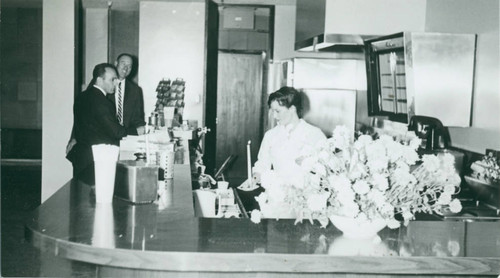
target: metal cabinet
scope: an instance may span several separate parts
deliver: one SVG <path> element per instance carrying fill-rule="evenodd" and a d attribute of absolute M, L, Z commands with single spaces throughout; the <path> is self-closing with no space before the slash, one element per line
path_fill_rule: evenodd
<path fill-rule="evenodd" d="M 365 51 L 367 67 L 368 95 L 368 111 L 370 116 L 378 115 L 389 116 L 390 120 L 407 123 L 413 115 L 427 116 L 438 118 L 446 126 L 470 126 L 472 100 L 476 34 L 456 34 L 413 32 L 403 32 L 365 41 Z"/>

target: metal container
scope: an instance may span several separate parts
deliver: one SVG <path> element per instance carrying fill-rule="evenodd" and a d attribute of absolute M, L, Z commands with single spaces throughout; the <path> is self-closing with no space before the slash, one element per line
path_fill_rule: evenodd
<path fill-rule="evenodd" d="M 500 210 L 500 183 L 496 182 L 490 182 L 466 175 L 464 176 L 465 180 L 471 191 L 474 199 L 495 207 Z"/>
<path fill-rule="evenodd" d="M 158 188 L 158 166 L 149 164 L 147 166 L 145 161 L 122 160 L 124 161 L 118 161 L 116 171 L 115 188 L 114 193 L 116 197 L 130 202 L 139 204 L 142 203 L 150 203 L 156 200 Z"/>

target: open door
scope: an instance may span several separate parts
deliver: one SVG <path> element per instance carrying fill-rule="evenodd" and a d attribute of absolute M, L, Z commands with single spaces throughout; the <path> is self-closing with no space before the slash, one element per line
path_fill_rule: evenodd
<path fill-rule="evenodd" d="M 219 51 L 218 60 L 217 103 L 217 112 L 216 151 L 216 165 L 219 166 L 231 155 L 236 155 L 237 157 L 226 177 L 230 182 L 237 183 L 244 181 L 247 177 L 247 156 L 246 147 L 249 139 L 251 142 L 252 163 L 256 160 L 257 155 L 262 138 L 262 105 L 263 93 L 262 89 L 264 62 L 265 56 L 262 52 L 258 53 L 245 53 L 225 52 Z"/>

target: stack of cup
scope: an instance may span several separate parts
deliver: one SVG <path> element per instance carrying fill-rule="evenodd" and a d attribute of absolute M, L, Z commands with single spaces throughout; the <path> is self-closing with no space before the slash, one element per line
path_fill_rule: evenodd
<path fill-rule="evenodd" d="M 102 204 L 98 203 L 96 206 L 94 216 L 94 223 L 92 239 L 92 246 L 106 248 L 115 248 L 114 226 L 114 222 L 113 209 L 112 204 Z"/>
<path fill-rule="evenodd" d="M 217 184 L 218 189 L 223 190 L 227 190 L 229 186 L 229 183 L 226 181 L 218 181 Z"/>
<path fill-rule="evenodd" d="M 164 170 L 164 178 L 167 179 L 172 179 L 173 177 L 174 159 L 175 155 L 173 151 L 169 150 L 162 150 L 157 152 L 156 153 L 156 164 L 161 168 Z"/>
<path fill-rule="evenodd" d="M 98 145 L 93 145 L 92 149 L 94 161 L 95 179 L 95 183 L 96 203 L 111 203 L 112 201 L 114 191 L 116 168 L 119 152 L 119 147 L 117 146 L 105 144 L 100 144 Z"/>

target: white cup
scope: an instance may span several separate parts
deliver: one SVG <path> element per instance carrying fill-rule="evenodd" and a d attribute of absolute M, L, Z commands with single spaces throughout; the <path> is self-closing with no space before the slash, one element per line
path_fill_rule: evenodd
<path fill-rule="evenodd" d="M 119 147 L 117 146 L 105 144 L 101 144 L 97 145 L 93 145 L 92 149 L 94 160 L 95 179 L 95 183 L 96 203 L 111 203 L 113 197 L 117 162 L 119 153 Z"/>
<path fill-rule="evenodd" d="M 92 237 L 91 241 L 93 246 L 104 248 L 115 248 L 114 226 L 114 222 L 113 209 L 112 204 L 102 204 L 98 203 L 95 208 L 94 219 L 94 224 Z"/>
<path fill-rule="evenodd" d="M 217 187 L 218 189 L 227 190 L 229 185 L 230 184 L 226 181 L 218 181 L 217 183 Z"/>

